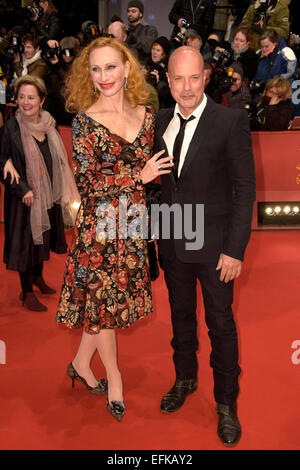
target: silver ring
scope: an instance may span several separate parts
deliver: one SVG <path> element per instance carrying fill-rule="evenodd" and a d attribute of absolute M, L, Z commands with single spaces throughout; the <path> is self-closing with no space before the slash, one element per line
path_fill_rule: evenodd
<path fill-rule="evenodd" d="M 158 167 L 158 171 L 159 171 L 163 168 L 162 167 L 160 164 Z"/>

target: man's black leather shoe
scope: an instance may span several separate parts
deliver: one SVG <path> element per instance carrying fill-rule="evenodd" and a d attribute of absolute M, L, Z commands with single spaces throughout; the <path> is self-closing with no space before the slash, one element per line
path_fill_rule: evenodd
<path fill-rule="evenodd" d="M 235 402 L 233 405 L 226 405 L 218 403 L 216 409 L 219 415 L 219 419 L 217 431 L 218 435 L 222 442 L 226 446 L 233 446 L 237 444 L 240 439 L 241 435 L 241 427 L 237 415 L 237 406 Z"/>
<path fill-rule="evenodd" d="M 177 411 L 184 403 L 186 396 L 196 391 L 198 382 L 197 378 L 193 379 L 189 379 L 181 380 L 177 379 L 174 385 L 170 391 L 162 398 L 160 410 L 165 413 L 171 413 Z"/>

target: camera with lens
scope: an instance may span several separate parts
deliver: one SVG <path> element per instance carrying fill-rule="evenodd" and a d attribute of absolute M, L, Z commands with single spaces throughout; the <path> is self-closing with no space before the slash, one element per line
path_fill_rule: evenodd
<path fill-rule="evenodd" d="M 216 87 L 222 90 L 227 90 L 232 85 L 233 81 L 232 75 L 234 70 L 228 66 L 233 62 L 233 53 L 225 49 L 224 51 L 216 50 L 214 51 L 213 59 L 216 63 L 215 64 L 215 79 Z"/>
<path fill-rule="evenodd" d="M 267 17 L 268 1 L 266 0 L 260 0 L 260 5 L 256 10 L 255 14 L 251 27 L 254 31 L 260 34 L 265 29 L 267 21 Z M 262 20 L 263 24 L 262 26 L 258 23 Z"/>
<path fill-rule="evenodd" d="M 37 20 L 41 18 L 43 16 L 44 12 L 43 8 L 40 6 L 31 6 L 23 9 L 27 17 L 28 16 L 29 18 L 33 18 L 37 16 Z"/>
<path fill-rule="evenodd" d="M 60 51 L 60 54 L 65 56 L 66 57 L 71 58 L 69 57 L 73 57 L 75 56 L 75 52 L 74 48 L 65 48 Z"/>
<path fill-rule="evenodd" d="M 250 123 L 250 130 L 252 131 L 256 131 L 260 130 L 261 126 L 264 122 L 264 117 L 262 113 L 263 109 L 262 105 L 261 107 L 262 101 L 257 102 L 259 103 L 253 104 L 249 104 L 245 105 L 245 110 L 247 111 Z"/>
<path fill-rule="evenodd" d="M 15 54 L 22 54 L 23 50 L 24 50 L 21 38 L 17 35 L 15 34 L 12 35 L 8 37 L 9 42 L 9 46 L 7 49 L 7 53 L 12 56 Z"/>
<path fill-rule="evenodd" d="M 216 68 L 215 71 L 215 80 L 217 88 L 223 91 L 225 91 L 229 89 L 235 80 L 232 76 L 233 74 L 233 69 L 230 67 L 225 67 L 223 68 Z"/>
<path fill-rule="evenodd" d="M 41 53 L 42 58 L 46 61 L 50 61 L 55 58 L 55 55 L 59 60 L 59 58 L 61 51 L 60 47 L 58 46 L 52 48 L 47 45 L 46 43 L 42 50 L 42 55 Z"/>
<path fill-rule="evenodd" d="M 101 28 L 98 25 L 91 21 L 88 21 L 86 25 L 84 24 L 82 29 L 83 33 L 90 37 L 100 37 L 102 34 Z"/>
<path fill-rule="evenodd" d="M 262 93 L 265 87 L 266 83 L 266 81 L 262 80 L 255 80 L 257 81 L 252 81 L 249 86 L 249 90 L 251 94 L 255 95 L 260 94 Z"/>
<path fill-rule="evenodd" d="M 9 33 L 6 37 L 1 39 L 0 42 L 0 53 L 1 53 L 9 59 L 11 60 L 13 59 L 15 54 L 22 54 L 24 49 L 23 46 L 21 38 L 18 34 L 14 33 Z"/>
<path fill-rule="evenodd" d="M 227 66 L 233 62 L 233 54 L 232 52 L 225 49 L 222 51 L 218 49 L 214 51 L 213 59 L 216 63 L 216 68 L 217 66 L 222 68 Z"/>
<path fill-rule="evenodd" d="M 181 23 L 182 23 L 182 28 L 181 26 L 180 30 L 173 39 L 177 43 L 181 45 L 184 43 L 185 35 L 185 34 L 187 30 L 190 26 L 190 25 L 184 18 Z"/>

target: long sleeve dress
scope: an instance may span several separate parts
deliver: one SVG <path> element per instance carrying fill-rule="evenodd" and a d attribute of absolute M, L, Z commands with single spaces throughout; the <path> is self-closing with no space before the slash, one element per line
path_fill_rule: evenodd
<path fill-rule="evenodd" d="M 141 219 L 136 211 L 130 212 L 130 207 L 138 207 L 142 211 L 145 206 L 145 189 L 138 176 L 151 154 L 154 134 L 154 117 L 150 108 L 146 108 L 144 122 L 135 140 L 130 143 L 84 113 L 80 113 L 74 118 L 72 127 L 73 135 L 73 163 L 75 178 L 82 202 L 78 213 L 72 241 L 68 255 L 56 320 L 71 328 L 82 327 L 90 334 L 98 333 L 102 328 L 126 328 L 137 320 L 146 316 L 152 312 L 151 284 L 146 239 L 130 236 L 130 229 L 135 228 Z M 127 207 L 127 227 L 122 226 Z"/>

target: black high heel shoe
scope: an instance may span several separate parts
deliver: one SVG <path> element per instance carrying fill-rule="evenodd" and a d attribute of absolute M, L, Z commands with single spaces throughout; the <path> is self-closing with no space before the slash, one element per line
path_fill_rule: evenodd
<path fill-rule="evenodd" d="M 109 402 L 107 398 L 107 408 L 108 410 L 114 418 L 115 418 L 120 422 L 122 419 L 125 413 L 125 407 L 124 402 L 118 401 L 113 401 Z"/>
<path fill-rule="evenodd" d="M 107 382 L 103 378 L 98 381 L 98 385 L 94 387 L 92 387 L 88 384 L 84 378 L 79 375 L 73 366 L 72 362 L 68 365 L 67 370 L 67 374 L 72 380 L 72 388 L 74 388 L 75 384 L 75 380 L 77 380 L 84 384 L 87 388 L 90 393 L 97 394 L 103 394 L 107 393 Z"/>

